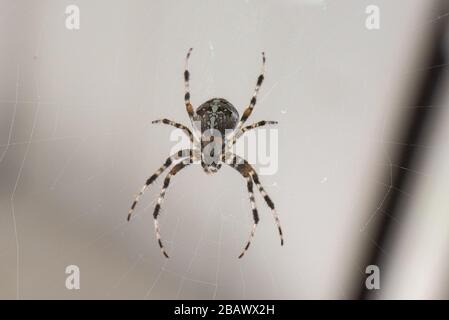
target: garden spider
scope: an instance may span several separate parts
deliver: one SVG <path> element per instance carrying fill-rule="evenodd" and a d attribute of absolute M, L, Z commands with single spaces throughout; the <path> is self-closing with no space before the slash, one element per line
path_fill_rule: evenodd
<path fill-rule="evenodd" d="M 271 210 L 277 226 L 281 241 L 283 246 L 283 235 L 278 216 L 275 210 L 274 203 L 265 191 L 254 168 L 246 160 L 230 152 L 231 148 L 238 138 L 245 132 L 252 129 L 270 124 L 278 124 L 274 121 L 262 121 L 243 127 L 245 122 L 252 112 L 257 100 L 257 95 L 264 79 L 265 56 L 262 52 L 262 71 L 258 78 L 255 90 L 248 106 L 239 120 L 239 114 L 233 105 L 223 98 L 213 98 L 199 106 L 195 112 L 190 101 L 188 61 L 192 51 L 191 47 L 186 56 L 184 76 L 185 88 L 185 106 L 191 122 L 194 133 L 186 126 L 167 119 L 156 120 L 151 123 L 161 123 L 173 126 L 182 130 L 189 138 L 193 146 L 191 149 L 184 149 L 170 156 L 165 162 L 146 182 L 132 204 L 127 218 L 129 222 L 133 211 L 147 187 L 152 183 L 168 168 L 177 160 L 181 160 L 174 165 L 166 176 L 153 213 L 155 231 L 158 243 L 162 253 L 167 259 L 169 257 L 165 250 L 161 239 L 158 218 L 163 200 L 171 178 L 181 170 L 194 162 L 200 161 L 204 171 L 208 174 L 216 173 L 224 163 L 237 170 L 247 181 L 247 188 L 252 209 L 253 223 L 249 238 L 238 258 L 242 258 L 249 247 L 259 221 L 253 190 L 253 182 L 257 186 L 266 203 Z M 230 135 L 227 130 L 231 130 Z"/>

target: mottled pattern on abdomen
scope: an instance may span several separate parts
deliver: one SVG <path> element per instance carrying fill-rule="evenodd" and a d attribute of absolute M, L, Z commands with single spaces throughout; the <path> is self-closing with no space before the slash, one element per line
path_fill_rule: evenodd
<path fill-rule="evenodd" d="M 234 129 L 238 122 L 239 118 L 238 112 L 234 106 L 226 100 L 221 98 L 214 98 L 207 101 L 198 107 L 196 111 L 196 120 L 201 122 L 201 131 L 202 133 L 210 129 L 214 129 L 219 131 L 223 136 L 227 130 Z"/>

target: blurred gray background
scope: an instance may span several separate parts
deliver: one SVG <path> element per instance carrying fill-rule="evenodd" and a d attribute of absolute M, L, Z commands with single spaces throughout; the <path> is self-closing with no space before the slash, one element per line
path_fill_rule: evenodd
<path fill-rule="evenodd" d="M 355 279 L 366 272 L 360 262 L 366 246 L 374 244 L 371 235 L 378 215 L 389 214 L 376 209 L 382 204 L 372 202 L 380 189 L 387 195 L 393 187 L 387 171 L 395 166 L 390 154 L 403 115 L 412 106 L 404 105 L 404 97 L 410 93 L 418 62 L 424 51 L 427 31 L 441 17 L 433 12 L 435 1 L 423 0 L 395 1 L 244 0 L 226 1 L 24 1 L 0 0 L 0 298 L 121 299 L 203 298 L 208 299 L 296 299 L 301 298 L 352 299 Z M 200 166 L 192 166 L 173 178 L 164 203 L 160 221 L 170 260 L 163 259 L 155 240 L 151 213 L 163 179 L 159 179 L 144 195 L 131 222 L 125 220 L 133 198 L 147 178 L 165 161 L 173 144 L 169 139 L 171 127 L 150 125 L 152 120 L 163 117 L 189 124 L 183 101 L 183 79 L 184 57 L 189 47 L 194 47 L 190 63 L 192 103 L 197 106 L 211 97 L 225 97 L 242 112 L 250 99 L 260 68 L 260 51 L 267 52 L 267 70 L 259 101 L 248 123 L 263 120 L 279 120 L 279 170 L 260 178 L 277 206 L 285 234 L 285 247 L 280 247 L 274 221 L 261 196 L 256 195 L 261 221 L 251 247 L 243 260 L 237 258 L 253 223 L 244 179 L 228 166 L 212 177 L 205 175 Z M 407 195 L 411 198 L 408 218 L 396 222 L 401 235 L 393 247 L 381 248 L 390 258 L 387 270 L 382 270 L 381 298 L 448 298 L 449 237 L 448 233 L 449 151 L 447 144 L 449 111 L 442 112 L 431 141 L 421 147 L 429 155 L 418 170 L 422 184 Z M 81 290 L 66 290 L 66 266 L 74 264 L 80 267 Z M 379 5 L 381 16 L 380 30 L 368 30 L 365 25 L 367 5 Z M 80 30 L 68 30 L 65 26 L 67 4 L 80 7 Z"/>

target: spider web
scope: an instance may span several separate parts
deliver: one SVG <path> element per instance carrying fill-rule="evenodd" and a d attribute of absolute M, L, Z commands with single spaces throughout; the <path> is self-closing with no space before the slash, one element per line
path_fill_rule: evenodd
<path fill-rule="evenodd" d="M 401 30 L 389 37 L 389 23 L 370 34 L 364 28 L 364 4 L 354 1 L 345 10 L 330 1 L 287 1 L 274 7 L 274 2 L 237 1 L 231 5 L 194 5 L 190 27 L 185 28 L 185 14 L 192 7 L 188 4 L 110 4 L 110 14 L 105 16 L 101 8 L 84 1 L 74 1 L 80 6 L 82 21 L 80 30 L 71 32 L 64 28 L 64 3 L 49 1 L 39 5 L 37 16 L 23 5 L 12 1 L 3 3 L 2 24 L 9 26 L 16 17 L 17 42 L 10 36 L 4 45 L 12 54 L 1 61 L 2 67 L 9 76 L 0 90 L 1 117 L 0 136 L 1 237 L 0 298 L 120 298 L 159 299 L 168 298 L 209 299 L 350 298 L 352 293 L 347 282 L 348 268 L 364 274 L 351 257 L 359 253 L 354 239 L 377 245 L 370 232 L 377 216 L 390 214 L 381 210 L 384 202 L 394 191 L 413 198 L 412 191 L 395 189 L 391 172 L 398 168 L 389 152 L 391 145 L 403 143 L 391 138 L 396 117 L 416 105 L 390 109 L 399 88 L 372 87 L 381 80 L 404 83 L 412 79 L 419 70 L 403 68 L 382 77 L 376 69 L 386 70 L 390 65 L 376 63 L 374 57 L 390 46 Z M 258 103 L 248 124 L 259 120 L 280 120 L 280 170 L 273 176 L 262 176 L 262 182 L 277 206 L 286 235 L 286 246 L 281 249 L 272 217 L 260 195 L 255 195 L 261 220 L 251 247 L 243 259 L 237 259 L 250 231 L 252 218 L 244 179 L 231 168 L 224 168 L 214 177 L 205 176 L 198 166 L 188 167 L 173 179 L 162 208 L 161 231 L 170 259 L 163 259 L 154 237 L 152 214 L 163 176 L 142 197 L 131 222 L 126 222 L 126 214 L 133 197 L 147 177 L 164 161 L 171 146 L 168 127 L 150 127 L 151 120 L 164 117 L 188 124 L 182 100 L 182 73 L 184 52 L 192 44 L 195 49 L 191 58 L 192 98 L 195 104 L 221 92 L 241 110 L 250 97 L 259 68 L 258 53 L 264 49 L 267 53 L 267 79 L 261 90 Z M 338 44 L 346 32 L 366 44 L 375 43 L 359 63 L 346 57 L 347 43 Z M 397 5 L 385 1 L 379 4 L 387 22 L 391 13 L 403 19 L 415 19 L 425 2 L 416 0 L 409 16 Z M 81 290 L 65 289 L 65 266 L 77 264 L 81 271 Z M 384 189 L 384 196 L 373 210 L 366 210 L 365 203 L 380 184 Z M 430 25 L 448 17 L 449 12 L 421 21 L 408 33 L 421 32 Z M 402 168 L 428 180 L 436 179 L 433 174 L 418 168 Z M 362 99 L 351 101 L 354 88 L 360 89 Z M 209 32 L 202 32 L 205 21 L 194 17 L 203 17 L 211 26 Z M 423 149 L 441 148 L 430 144 L 409 147 Z M 218 11 L 224 15 L 217 18 L 208 15 Z M 373 71 L 373 79 L 359 77 Z M 343 14 L 350 15 L 345 24 L 340 20 Z M 378 248 L 390 256 L 391 248 Z M 379 172 L 386 172 L 385 178 L 379 181 Z M 394 48 L 388 52 L 394 55 L 399 51 Z M 372 176 L 365 171 L 374 167 Z"/>

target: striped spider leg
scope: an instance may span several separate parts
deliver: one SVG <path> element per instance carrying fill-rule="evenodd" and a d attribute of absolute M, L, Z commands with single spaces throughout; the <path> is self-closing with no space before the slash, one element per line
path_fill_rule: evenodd
<path fill-rule="evenodd" d="M 226 155 L 232 148 L 232 147 L 241 136 L 246 132 L 253 129 L 267 125 L 273 125 L 277 124 L 277 121 L 267 121 L 265 120 L 257 122 L 247 126 L 243 127 L 244 124 L 251 114 L 257 102 L 257 97 L 261 86 L 264 80 L 265 66 L 266 60 L 264 51 L 262 54 L 262 65 L 261 72 L 257 80 L 255 89 L 249 105 L 245 110 L 242 116 L 235 129 L 231 132 L 227 138 L 222 150 L 222 156 Z"/>
<path fill-rule="evenodd" d="M 147 187 L 151 184 L 168 168 L 177 160 L 182 160 L 173 166 L 169 172 L 166 176 L 164 180 L 163 185 L 153 212 L 154 226 L 156 234 L 157 241 L 164 256 L 168 258 L 168 255 L 165 250 L 161 239 L 160 232 L 159 224 L 157 220 L 160 212 L 161 206 L 165 196 L 166 190 L 169 186 L 170 180 L 175 174 L 198 159 L 199 153 L 192 149 L 185 149 L 177 152 L 169 157 L 161 167 L 150 177 L 149 177 L 139 193 L 136 197 L 129 211 L 127 219 L 129 221 L 134 210 L 140 198 L 143 194 Z"/>
<path fill-rule="evenodd" d="M 237 141 L 244 133 L 253 129 L 268 125 L 275 125 L 279 123 L 276 121 L 271 121 L 263 120 L 261 121 L 260 121 L 244 127 L 239 131 L 238 131 L 232 139 L 227 142 L 225 150 L 223 153 L 224 155 L 227 152 L 231 151 L 231 150 L 233 146 Z"/>
<path fill-rule="evenodd" d="M 235 128 L 231 134 L 227 137 L 226 142 L 227 140 L 226 145 L 228 144 L 228 141 L 232 141 L 238 133 L 242 129 L 243 125 L 249 117 L 251 114 L 257 102 L 257 97 L 261 86 L 264 80 L 265 66 L 266 61 L 265 54 L 266 53 L 262 52 L 262 65 L 261 72 L 257 79 L 256 86 L 251 99 L 249 105 L 245 110 Z"/>
<path fill-rule="evenodd" d="M 157 241 L 161 251 L 163 255 L 167 258 L 169 257 L 164 247 L 162 240 L 161 241 L 160 229 L 158 221 L 158 217 L 160 212 L 161 206 L 165 196 L 166 191 L 170 183 L 170 179 L 180 171 L 186 167 L 193 163 L 194 159 L 192 154 L 190 157 L 183 160 L 177 163 L 169 172 L 166 176 L 164 180 L 163 186 L 161 190 L 154 209 L 153 215 L 154 225 L 156 236 Z"/>
<path fill-rule="evenodd" d="M 169 167 L 173 164 L 174 161 L 182 159 L 187 157 L 191 157 L 192 151 L 191 149 L 185 149 L 177 152 L 168 157 L 162 166 L 152 175 L 148 178 L 138 194 L 136 196 L 133 202 L 131 207 L 128 212 L 127 220 L 129 221 L 135 208 L 141 197 L 149 186 L 151 184 Z"/>
<path fill-rule="evenodd" d="M 239 256 L 241 259 L 245 253 L 248 249 L 254 236 L 255 230 L 259 221 L 258 213 L 253 192 L 253 186 L 252 182 L 254 182 L 269 208 L 271 209 L 273 217 L 277 226 L 281 242 L 281 247 L 284 243 L 283 234 L 278 214 L 277 213 L 273 202 L 263 187 L 255 170 L 246 160 L 232 153 L 228 153 L 226 156 L 226 164 L 237 170 L 247 181 L 247 187 L 253 215 L 253 226 L 250 233 L 250 236 L 242 252 Z"/>
<path fill-rule="evenodd" d="M 182 124 L 175 122 L 171 120 L 167 119 L 163 118 L 165 119 L 160 119 L 152 121 L 152 124 L 156 124 L 160 123 L 172 126 L 182 130 L 189 138 L 190 141 L 193 145 L 195 140 L 195 139 L 190 129 L 186 126 Z"/>

